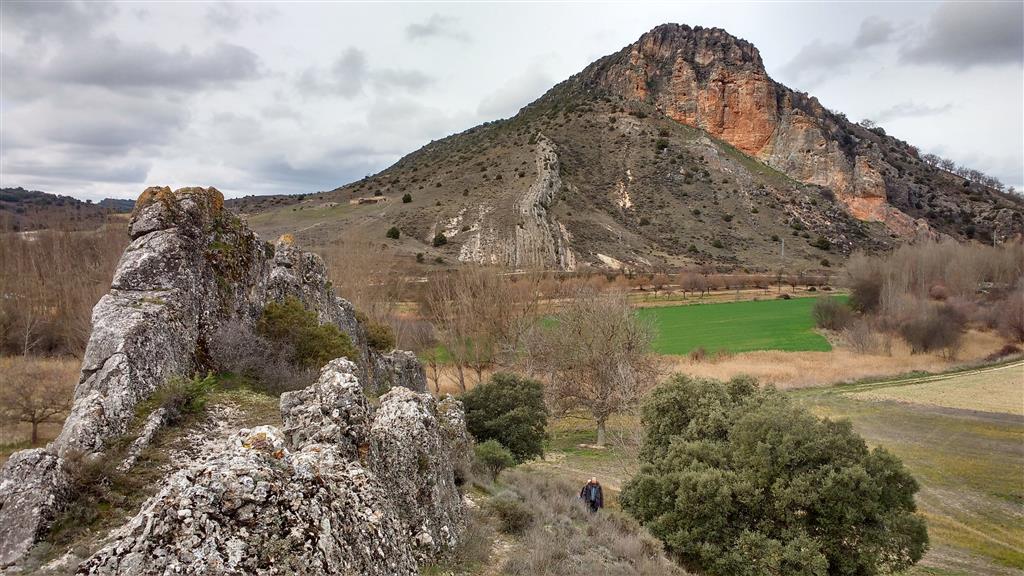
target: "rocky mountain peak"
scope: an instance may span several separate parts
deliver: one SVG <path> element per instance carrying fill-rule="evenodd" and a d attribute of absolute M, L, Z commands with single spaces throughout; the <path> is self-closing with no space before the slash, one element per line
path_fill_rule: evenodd
<path fill-rule="evenodd" d="M 917 149 L 902 141 L 851 123 L 840 113 L 830 112 L 813 97 L 792 90 L 768 77 L 756 46 L 721 30 L 666 23 L 644 34 L 634 43 L 586 68 L 581 76 L 585 85 L 635 103 L 650 105 L 668 118 L 703 130 L 798 181 L 830 188 L 853 216 L 863 221 L 880 222 L 896 237 L 935 236 L 934 222 L 913 213 L 923 209 L 922 198 L 935 193 L 934 187 L 922 182 L 926 176 L 954 189 L 961 184 L 933 167 L 922 165 Z M 1009 238 L 1020 231 L 1016 225 L 994 231 L 995 238 Z M 990 210 L 993 198 L 978 208 L 978 213 Z"/>

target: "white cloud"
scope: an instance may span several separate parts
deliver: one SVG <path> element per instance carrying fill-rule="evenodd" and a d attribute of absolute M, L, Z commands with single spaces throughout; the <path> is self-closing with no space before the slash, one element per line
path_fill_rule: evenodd
<path fill-rule="evenodd" d="M 794 89 L 805 90 L 853 118 L 873 117 L 900 138 L 992 173 L 1010 183 L 1022 181 L 1024 72 L 1009 50 L 1020 40 L 1005 23 L 992 23 L 992 14 L 963 14 L 963 9 L 926 4 L 818 4 L 795 13 L 760 4 L 460 4 L 439 8 L 420 4 L 330 4 L 148 3 L 143 6 L 94 2 L 37 3 L 8 0 L 0 4 L 3 15 L 0 178 L 5 186 L 24 186 L 83 197 L 135 196 L 147 185 L 214 185 L 233 194 L 299 192 L 332 188 L 379 170 L 430 141 L 486 121 L 510 116 L 598 56 L 615 52 L 655 25 L 672 21 L 720 27 L 757 45 L 769 69 Z M 934 39 L 958 30 L 963 34 L 948 41 L 965 56 L 935 50 Z M 860 23 L 855 29 L 815 37 L 807 31 L 836 30 L 836 21 Z M 955 82 L 940 66 L 960 70 Z M 907 22 L 920 22 L 911 37 Z"/>

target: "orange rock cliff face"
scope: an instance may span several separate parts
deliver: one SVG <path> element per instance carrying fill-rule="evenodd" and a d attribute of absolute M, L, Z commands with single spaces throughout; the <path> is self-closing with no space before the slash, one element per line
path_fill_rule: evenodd
<path fill-rule="evenodd" d="M 824 108 L 815 98 L 793 91 L 769 78 L 755 46 L 722 30 L 671 24 L 657 27 L 626 48 L 595 63 L 583 72 L 584 82 L 635 101 L 654 105 L 660 112 L 677 121 L 697 127 L 799 181 L 830 187 L 854 216 L 862 220 L 885 222 L 891 231 L 901 236 L 918 234 L 929 226 L 894 207 L 887 201 L 887 179 L 882 175 L 893 170 L 882 153 L 862 138 L 858 139 L 851 123 Z"/>

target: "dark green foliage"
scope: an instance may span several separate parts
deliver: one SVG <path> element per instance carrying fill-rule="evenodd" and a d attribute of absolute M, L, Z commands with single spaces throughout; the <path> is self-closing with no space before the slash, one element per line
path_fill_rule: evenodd
<path fill-rule="evenodd" d="M 437 233 L 433 239 L 432 244 L 435 247 L 439 247 L 444 245 L 448 243 L 448 239 L 446 237 L 443 233 Z"/>
<path fill-rule="evenodd" d="M 853 318 L 853 313 L 845 303 L 834 297 L 826 297 L 817 299 L 812 310 L 812 315 L 815 321 L 815 325 L 819 328 L 830 330 L 841 330 L 849 325 Z"/>
<path fill-rule="evenodd" d="M 386 233 L 386 237 L 392 239 L 400 239 L 400 230 L 396 227 L 392 226 L 392 227 L 388 229 Z"/>
<path fill-rule="evenodd" d="M 405 193 L 402 197 L 402 202 L 405 203 L 411 203 L 412 201 L 412 197 L 410 193 Z"/>
<path fill-rule="evenodd" d="M 294 297 L 288 297 L 284 301 L 268 303 L 257 325 L 257 332 L 262 336 L 290 345 L 294 351 L 292 361 L 294 365 L 312 369 L 318 368 L 335 358 L 346 357 L 353 361 L 358 358 L 358 353 L 352 345 L 349 336 L 333 325 L 320 325 L 315 313 L 306 309 L 301 301 Z"/>
<path fill-rule="evenodd" d="M 425 254 L 421 252 L 416 254 L 416 262 L 419 263 L 423 263 L 425 259 Z"/>
<path fill-rule="evenodd" d="M 642 471 L 622 488 L 622 506 L 647 526 L 688 568 L 712 575 L 865 575 L 902 571 L 919 561 L 927 547 L 925 520 L 915 514 L 914 494 L 919 487 L 897 458 L 879 447 L 871 451 L 846 421 L 821 420 L 773 389 L 760 390 L 752 379 L 738 378 L 727 383 L 677 376 L 654 391 L 642 411 L 647 434 L 641 453 Z"/>
<path fill-rule="evenodd" d="M 367 345 L 372 349 L 383 352 L 388 352 L 394 349 L 395 345 L 395 338 L 394 333 L 391 327 L 385 324 L 370 322 L 366 322 L 365 327 Z"/>
<path fill-rule="evenodd" d="M 663 138 L 659 138 L 656 142 L 655 148 L 656 152 L 660 152 L 666 149 L 669 145 L 669 141 Z"/>
<path fill-rule="evenodd" d="M 510 451 L 495 440 L 489 440 L 475 446 L 474 453 L 477 464 L 485 470 L 490 475 L 492 480 L 496 479 L 502 470 L 512 467 L 516 464 L 515 459 Z"/>
<path fill-rule="evenodd" d="M 543 455 L 543 445 L 548 413 L 543 401 L 543 388 L 539 382 L 507 373 L 496 373 L 490 380 L 475 387 L 461 398 L 464 405 L 468 430 L 478 441 L 497 440 L 511 452 L 519 463 Z"/>
<path fill-rule="evenodd" d="M 724 244 L 719 239 L 715 239 L 712 243 L 713 248 L 718 248 L 720 249 L 724 247 Z"/>
<path fill-rule="evenodd" d="M 831 247 L 831 243 L 828 239 L 823 236 L 819 235 L 811 245 L 822 250 L 829 250 Z"/>

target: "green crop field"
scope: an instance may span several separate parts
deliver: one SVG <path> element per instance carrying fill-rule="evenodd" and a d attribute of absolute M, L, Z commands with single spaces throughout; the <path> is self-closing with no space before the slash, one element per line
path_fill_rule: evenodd
<path fill-rule="evenodd" d="M 760 350 L 809 351 L 830 351 L 831 347 L 827 340 L 815 331 L 811 312 L 816 298 L 798 298 L 789 300 L 773 300 L 676 306 L 640 309 L 638 313 L 653 322 L 658 332 L 654 345 L 656 351 L 663 354 L 686 354 L 700 346 L 709 352 L 720 351 L 740 352 Z"/>

